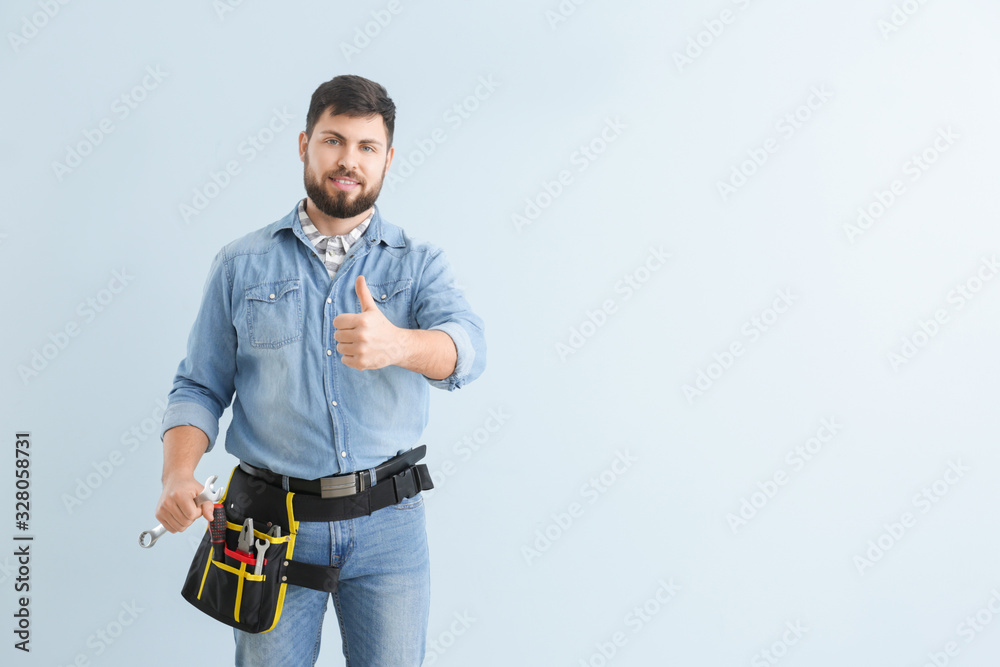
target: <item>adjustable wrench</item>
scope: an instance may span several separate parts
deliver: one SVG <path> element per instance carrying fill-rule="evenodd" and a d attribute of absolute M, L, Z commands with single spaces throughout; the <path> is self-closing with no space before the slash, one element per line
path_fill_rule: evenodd
<path fill-rule="evenodd" d="M 221 498 L 224 492 L 223 489 L 214 490 L 214 484 L 218 478 L 215 474 L 207 478 L 203 489 L 194 500 L 196 505 L 200 505 L 205 502 L 217 503 Z M 142 548 L 151 548 L 156 542 L 166 531 L 162 524 L 149 531 L 143 531 L 139 537 L 139 543 Z"/>

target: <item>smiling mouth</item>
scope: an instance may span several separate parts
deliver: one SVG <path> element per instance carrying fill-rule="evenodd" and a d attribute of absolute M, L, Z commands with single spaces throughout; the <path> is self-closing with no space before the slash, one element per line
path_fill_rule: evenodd
<path fill-rule="evenodd" d="M 354 189 L 360 185 L 359 182 L 352 179 L 340 177 L 336 177 L 330 179 L 338 189 L 345 191 L 349 191 Z"/>

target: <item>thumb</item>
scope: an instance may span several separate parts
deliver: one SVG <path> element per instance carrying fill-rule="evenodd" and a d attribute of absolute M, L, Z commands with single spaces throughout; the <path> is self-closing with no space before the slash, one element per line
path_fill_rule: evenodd
<path fill-rule="evenodd" d="M 359 275 L 356 281 L 356 292 L 361 304 L 361 311 L 366 312 L 372 310 L 377 310 L 377 306 L 367 286 L 366 280 L 363 275 Z"/>

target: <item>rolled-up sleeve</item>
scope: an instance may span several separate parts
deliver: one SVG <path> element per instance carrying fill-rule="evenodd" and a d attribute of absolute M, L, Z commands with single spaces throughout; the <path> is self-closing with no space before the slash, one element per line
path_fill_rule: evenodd
<path fill-rule="evenodd" d="M 235 379 L 237 335 L 232 323 L 232 289 L 226 266 L 224 247 L 214 258 L 204 287 L 202 302 L 188 338 L 186 356 L 179 364 L 168 399 L 168 405 L 161 424 L 160 436 L 161 442 L 166 431 L 178 425 L 190 425 L 201 429 L 209 439 L 208 452 L 214 447 L 218 434 L 220 417 L 231 402 L 235 391 Z"/>
<path fill-rule="evenodd" d="M 441 380 L 426 378 L 432 386 L 451 391 L 459 388 L 479 377 L 485 369 L 486 359 L 486 346 L 483 320 L 473 312 L 462 292 L 455 284 L 452 269 L 443 251 L 436 248 L 429 252 L 421 273 L 414 297 L 414 317 L 420 329 L 444 331 L 453 339 L 457 353 L 456 366 L 451 375 Z"/>

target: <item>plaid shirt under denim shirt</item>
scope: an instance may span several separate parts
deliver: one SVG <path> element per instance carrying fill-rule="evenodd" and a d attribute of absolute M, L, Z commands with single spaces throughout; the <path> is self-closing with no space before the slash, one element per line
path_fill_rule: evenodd
<path fill-rule="evenodd" d="M 367 228 L 372 216 L 367 218 L 348 233 L 343 235 L 326 236 L 319 231 L 306 213 L 306 197 L 299 202 L 298 214 L 303 231 L 307 237 L 315 246 L 321 258 L 323 258 L 329 274 L 332 279 L 346 256 L 350 248 L 362 235 Z"/>
<path fill-rule="evenodd" d="M 415 238 L 382 218 L 377 204 L 364 232 L 351 246 L 334 274 L 303 230 L 299 202 L 283 218 L 226 244 L 213 259 L 203 291 L 202 301 L 188 339 L 186 356 L 178 366 L 159 435 L 176 425 L 194 425 L 207 434 L 210 451 L 216 442 L 222 413 L 232 402 L 232 421 L 225 436 L 225 449 L 237 458 L 279 474 L 309 479 L 369 469 L 417 444 L 428 421 L 430 386 L 453 391 L 478 378 L 486 366 L 484 325 L 455 283 L 450 264 L 439 246 Z M 362 312 L 354 283 L 363 274 L 374 300 L 387 319 L 400 328 L 444 331 L 453 339 L 457 353 L 456 368 L 448 378 L 437 380 L 398 366 L 367 370 L 352 369 L 341 362 L 332 323 L 337 314 Z"/>

